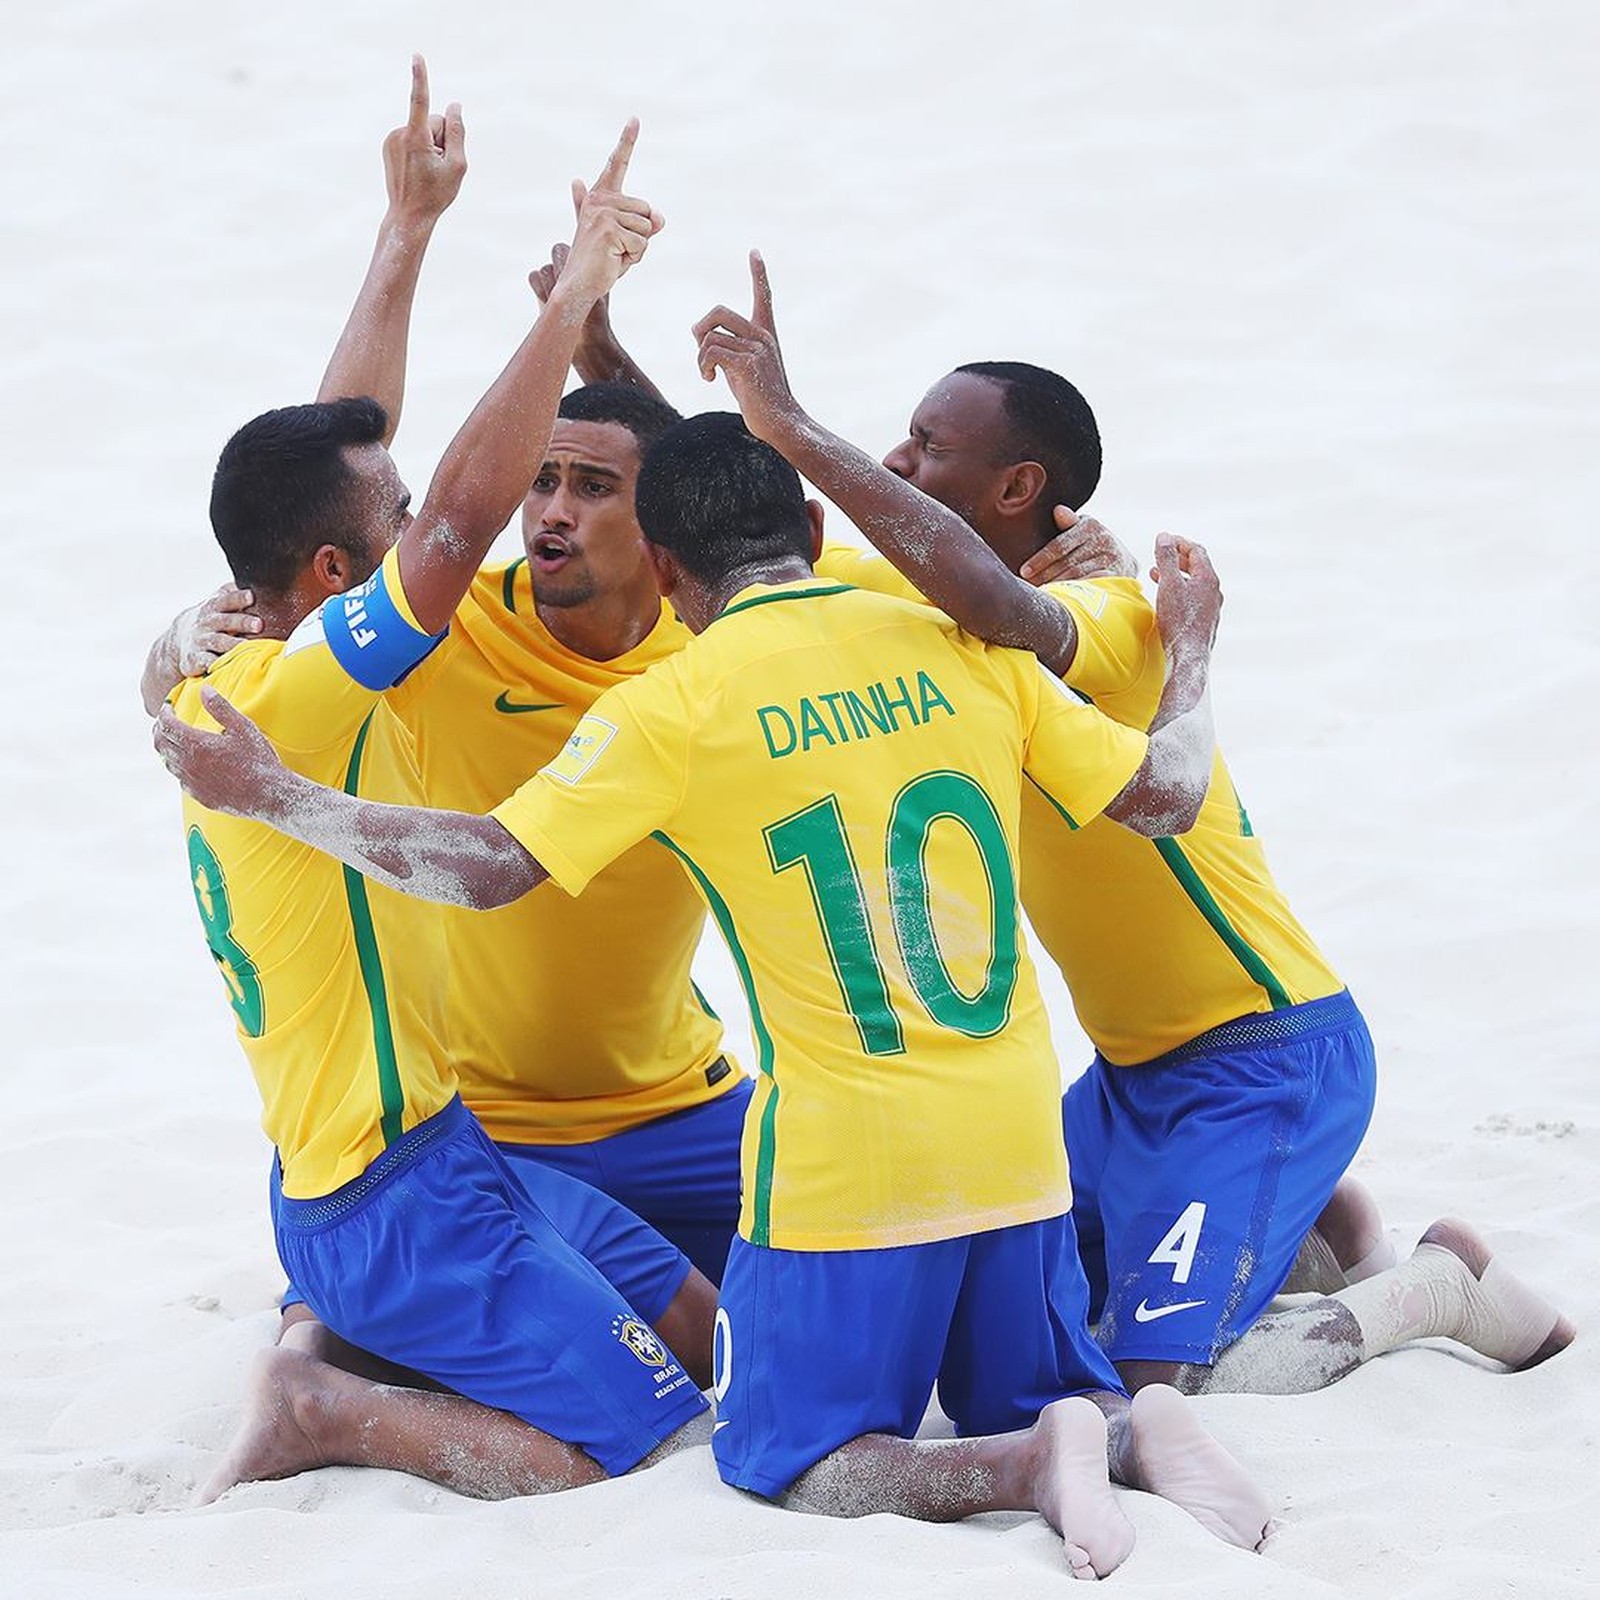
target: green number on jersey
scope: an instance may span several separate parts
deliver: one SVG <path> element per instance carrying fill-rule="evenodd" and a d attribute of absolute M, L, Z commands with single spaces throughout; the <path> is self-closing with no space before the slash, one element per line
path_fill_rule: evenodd
<path fill-rule="evenodd" d="M 774 873 L 803 864 L 832 967 L 868 1055 L 898 1054 L 905 1047 L 900 1023 L 892 1009 L 874 941 L 859 873 L 846 837 L 836 796 L 830 795 L 763 831 Z"/>
<path fill-rule="evenodd" d="M 935 1023 L 973 1037 L 990 1037 L 1006 1025 L 1016 981 L 1019 947 L 1016 883 L 1011 855 L 1000 819 L 987 792 L 967 775 L 945 771 L 925 774 L 906 786 L 897 797 L 890 818 L 887 854 L 891 907 L 897 938 L 912 986 Z M 990 898 L 990 953 L 983 988 L 970 997 L 955 985 L 939 947 L 929 898 L 925 854 L 932 827 L 940 819 L 950 819 L 964 828 L 977 848 L 985 872 Z"/>
<path fill-rule="evenodd" d="M 954 772 L 934 772 L 919 777 L 901 790 L 890 815 L 886 853 L 890 910 L 900 952 L 914 992 L 938 1026 L 981 1038 L 999 1031 L 1008 1018 L 1016 979 L 1019 947 L 1015 876 L 1004 832 L 989 796 L 973 779 Z M 874 939 L 860 874 L 851 851 L 836 796 L 830 795 L 764 830 L 774 873 L 799 865 L 804 868 L 830 962 L 867 1054 L 895 1055 L 905 1049 L 902 1025 L 893 1010 Z M 964 828 L 976 846 L 988 881 L 991 910 L 991 948 L 984 984 L 975 996 L 956 987 L 938 945 L 926 869 L 926 847 L 935 821 L 948 818 Z"/>
<path fill-rule="evenodd" d="M 246 1035 L 258 1038 L 264 1029 L 264 997 L 255 964 L 233 937 L 231 907 L 221 863 L 197 826 L 189 829 L 188 852 L 193 888 L 208 945 L 226 986 L 232 1006 Z"/>

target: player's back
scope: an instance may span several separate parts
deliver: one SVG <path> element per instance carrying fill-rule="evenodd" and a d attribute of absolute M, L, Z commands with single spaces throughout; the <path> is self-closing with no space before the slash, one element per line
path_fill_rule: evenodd
<path fill-rule="evenodd" d="M 1041 795 L 1025 795 L 1022 818 L 1025 907 L 1038 936 L 1067 977 L 1081 1022 L 1098 1049 L 1113 1063 L 1149 1061 L 1225 1021 L 1337 993 L 1343 986 L 1282 895 L 1220 749 L 1195 827 L 1180 837 L 1147 840 L 1101 817 L 1076 830 L 1065 827 Z M 1051 587 L 1079 618 L 1082 659 L 1069 674 L 1107 715 L 1126 726 L 1149 727 L 1165 681 L 1165 660 L 1152 609 L 1132 579 Z M 1116 626 L 1098 629 L 1084 598 L 1096 590 L 1108 593 L 1120 614 Z"/>
<path fill-rule="evenodd" d="M 1089 729 L 1068 760 L 1050 743 L 1065 804 L 1098 811 L 1137 767 L 1144 743 L 1078 706 L 1068 706 L 1031 657 L 986 646 L 927 608 L 813 580 L 745 591 L 681 654 L 599 704 L 540 782 L 583 786 L 601 834 L 613 816 L 648 814 L 705 894 L 745 982 L 761 1070 L 746 1133 L 745 1236 L 783 1248 L 841 1249 L 917 1242 L 1052 1216 L 1068 1206 L 1058 1124 L 1059 1079 L 1041 999 L 1017 918 L 1015 852 L 1023 764 L 1039 725 L 1066 717 Z"/>
<path fill-rule="evenodd" d="M 360 877 L 336 861 L 259 823 L 206 810 L 185 796 L 184 822 L 190 874 L 208 944 L 223 979 L 263 1102 L 263 1126 L 284 1162 L 284 1192 L 299 1199 L 325 1194 L 356 1177 L 403 1132 L 444 1106 L 455 1089 L 441 1043 L 443 939 L 434 909 Z M 204 680 L 259 724 L 294 771 L 373 800 L 416 804 L 420 799 L 407 733 L 373 693 L 353 683 L 321 642 L 302 645 L 252 640 L 232 650 Z M 171 697 L 175 713 L 191 724 L 215 727 L 200 702 L 202 680 L 187 680 Z"/>

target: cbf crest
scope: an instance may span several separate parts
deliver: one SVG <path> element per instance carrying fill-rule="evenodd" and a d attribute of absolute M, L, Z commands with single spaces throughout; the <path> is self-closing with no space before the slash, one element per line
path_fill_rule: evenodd
<path fill-rule="evenodd" d="M 651 1328 L 635 1318 L 618 1315 L 612 1322 L 612 1331 L 621 1343 L 643 1364 L 652 1368 L 667 1367 L 674 1359 Z"/>

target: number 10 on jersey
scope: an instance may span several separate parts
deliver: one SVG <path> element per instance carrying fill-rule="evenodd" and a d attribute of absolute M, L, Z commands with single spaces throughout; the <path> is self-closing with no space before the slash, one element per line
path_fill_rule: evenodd
<path fill-rule="evenodd" d="M 936 770 L 913 779 L 897 795 L 889 816 L 885 852 L 888 899 L 895 938 L 913 992 L 937 1025 L 971 1037 L 989 1037 L 1008 1021 L 1019 959 L 1016 882 L 1011 852 L 995 806 L 986 791 L 967 774 Z M 830 794 L 763 830 L 773 873 L 803 868 L 829 960 L 866 1054 L 880 1056 L 904 1051 L 904 1027 L 891 1002 L 859 867 L 852 852 L 837 795 Z M 974 994 L 958 988 L 938 944 L 935 890 L 928 877 L 927 850 L 933 827 L 943 819 L 963 828 L 975 846 L 987 883 L 990 907 L 990 940 L 984 981 Z"/>

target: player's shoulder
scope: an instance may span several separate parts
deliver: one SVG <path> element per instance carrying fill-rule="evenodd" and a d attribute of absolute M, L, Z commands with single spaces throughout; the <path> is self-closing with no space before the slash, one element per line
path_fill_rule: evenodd
<path fill-rule="evenodd" d="M 1055 581 L 1041 586 L 1041 591 L 1069 608 L 1082 619 L 1094 622 L 1116 615 L 1136 623 L 1152 633 L 1155 629 L 1155 608 L 1136 577 L 1109 576 Z"/>
<path fill-rule="evenodd" d="M 175 713 L 192 722 L 201 711 L 203 690 L 208 688 L 219 692 L 243 710 L 271 693 L 275 679 L 281 671 L 287 640 L 254 638 L 242 640 L 210 666 L 203 675 L 183 679 L 172 692 L 170 701 Z"/>

